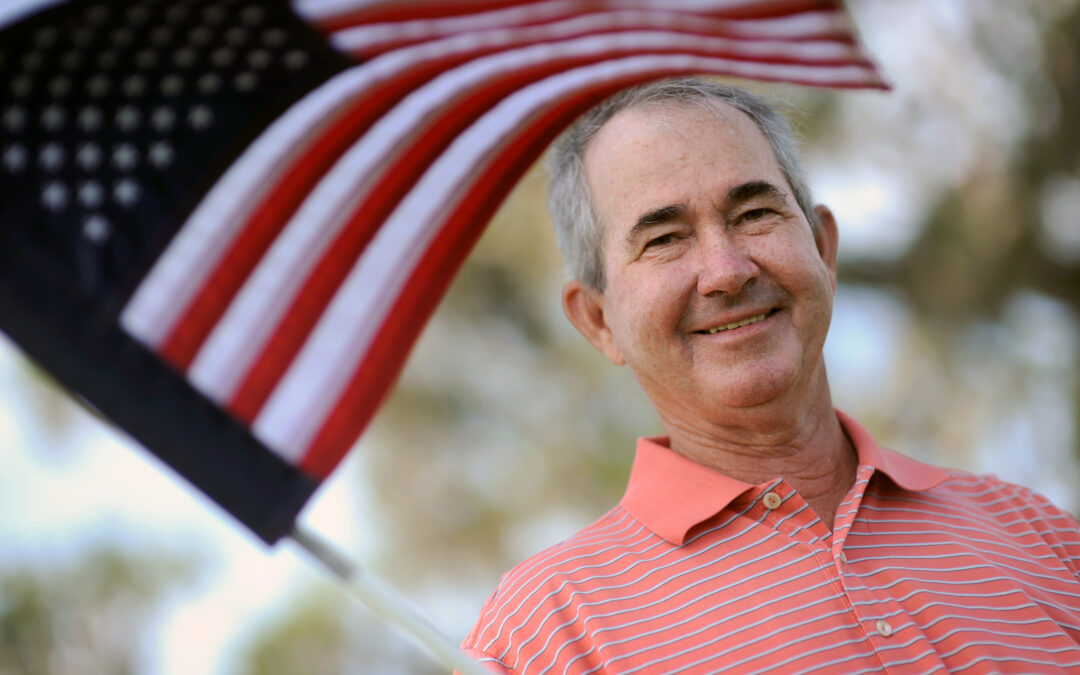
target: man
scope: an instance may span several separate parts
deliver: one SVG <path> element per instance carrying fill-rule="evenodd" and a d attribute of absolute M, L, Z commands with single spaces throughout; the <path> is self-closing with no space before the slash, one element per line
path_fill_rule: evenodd
<path fill-rule="evenodd" d="M 766 103 L 742 91 L 703 81 L 677 80 L 650 84 L 618 95 L 585 116 L 557 143 L 552 156 L 552 212 L 572 275 L 562 296 L 567 317 L 593 345 L 616 364 L 627 364 L 659 413 L 668 437 L 640 440 L 628 488 L 620 504 L 584 531 L 523 563 L 505 576 L 463 647 L 498 673 L 1080 672 L 1080 526 L 1037 494 L 1001 481 L 932 467 L 879 447 L 861 426 L 832 407 L 822 352 L 836 284 L 837 225 L 826 207 L 812 207 L 787 125 Z"/>

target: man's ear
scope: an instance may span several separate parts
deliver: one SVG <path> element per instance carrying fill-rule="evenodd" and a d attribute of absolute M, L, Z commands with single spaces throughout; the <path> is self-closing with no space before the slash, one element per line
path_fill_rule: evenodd
<path fill-rule="evenodd" d="M 604 296 L 602 291 L 588 286 L 578 280 L 570 280 L 563 287 L 563 306 L 566 316 L 582 335 L 597 349 L 616 365 L 625 365 L 625 360 L 615 342 L 610 328 L 606 321 L 604 310 Z"/>
<path fill-rule="evenodd" d="M 835 218 L 829 208 L 819 203 L 814 209 L 818 222 L 818 227 L 814 234 L 815 241 L 818 252 L 828 269 L 833 283 L 834 291 L 836 284 L 836 270 L 838 243 L 838 230 Z"/>

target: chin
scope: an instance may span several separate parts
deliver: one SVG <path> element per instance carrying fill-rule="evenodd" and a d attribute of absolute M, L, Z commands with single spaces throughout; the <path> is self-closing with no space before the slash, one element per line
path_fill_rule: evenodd
<path fill-rule="evenodd" d="M 775 369 L 764 367 L 752 368 L 752 372 L 737 378 L 732 378 L 714 390 L 709 398 L 725 407 L 748 408 L 767 404 L 780 398 L 790 391 L 797 377 L 797 369 Z"/>

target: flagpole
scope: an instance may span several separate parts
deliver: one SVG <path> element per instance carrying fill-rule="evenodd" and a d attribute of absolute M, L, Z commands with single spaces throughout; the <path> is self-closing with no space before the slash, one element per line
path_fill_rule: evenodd
<path fill-rule="evenodd" d="M 491 675 L 491 671 L 486 669 L 462 652 L 451 639 L 407 600 L 388 585 L 349 559 L 325 540 L 313 533 L 305 531 L 295 524 L 289 537 L 340 580 L 352 595 L 358 599 L 380 618 L 406 633 L 427 650 L 439 662 L 463 675 Z"/>

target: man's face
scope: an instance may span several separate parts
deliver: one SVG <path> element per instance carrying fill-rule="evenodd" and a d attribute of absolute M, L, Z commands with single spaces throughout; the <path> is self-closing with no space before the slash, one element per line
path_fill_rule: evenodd
<path fill-rule="evenodd" d="M 716 112 L 692 105 L 638 108 L 621 111 L 600 130 L 585 153 L 585 173 L 603 231 L 604 291 L 568 287 L 565 303 L 572 320 L 615 363 L 627 363 L 667 423 L 681 418 L 723 421 L 723 413 L 797 395 L 824 381 L 822 349 L 830 320 L 835 283 L 836 226 L 827 210 L 819 211 L 825 221 L 815 237 L 776 161 L 770 145 L 752 120 L 722 104 Z M 592 297 L 594 330 L 584 327 L 575 315 L 584 299 Z"/>

